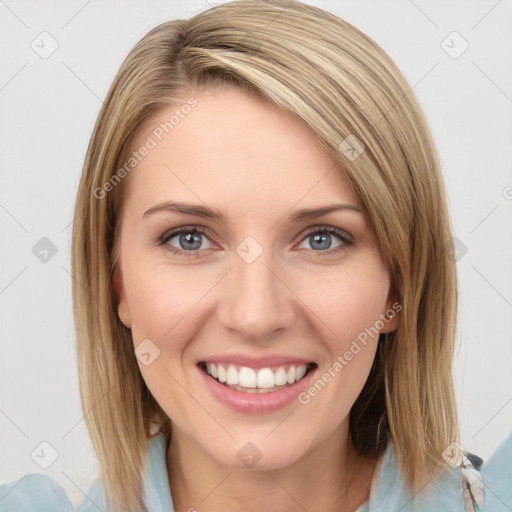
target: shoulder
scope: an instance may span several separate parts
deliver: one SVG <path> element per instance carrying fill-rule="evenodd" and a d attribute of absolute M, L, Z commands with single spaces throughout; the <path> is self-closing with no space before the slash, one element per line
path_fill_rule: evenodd
<path fill-rule="evenodd" d="M 18 479 L 8 483 L 0 484 L 0 512 L 98 512 L 98 510 L 105 510 L 106 503 L 104 490 L 99 477 L 94 480 L 85 494 L 81 505 L 75 510 L 65 490 L 59 482 L 47 475 L 40 473 L 29 473 Z M 162 510 L 173 511 L 165 460 L 167 441 L 163 434 L 159 434 L 150 438 L 144 475 L 145 489 L 145 498 L 150 510 Z"/>
<path fill-rule="evenodd" d="M 146 456 L 145 467 L 143 474 L 144 484 L 144 500 L 148 510 L 164 510 L 168 512 L 174 512 L 168 479 L 166 463 L 166 455 L 168 440 L 166 436 L 162 433 L 158 433 L 150 437 Z M 98 510 L 105 510 L 106 506 L 105 494 L 103 485 L 98 477 L 91 485 L 84 498 L 83 502 L 76 512 L 98 512 Z"/>
<path fill-rule="evenodd" d="M 98 478 L 95 479 L 85 495 L 81 505 L 75 510 L 65 490 L 59 482 L 47 475 L 40 473 L 30 473 L 16 480 L 0 485 L 0 512 L 96 512 L 105 508 L 103 489 Z"/>
<path fill-rule="evenodd" d="M 508 511 L 512 510 L 512 429 L 507 436 L 496 448 L 489 459 L 485 461 L 481 468 L 481 472 L 488 492 L 486 492 L 486 502 L 489 511 L 497 512 Z"/>
<path fill-rule="evenodd" d="M 375 473 L 369 500 L 359 508 L 357 512 L 376 512 L 398 510 L 402 512 L 428 512 L 435 510 L 465 511 L 462 482 L 463 482 L 463 474 L 460 468 L 447 468 L 441 471 L 417 493 L 413 493 L 406 485 L 404 476 L 399 469 L 394 445 L 390 440 Z M 482 479 L 478 470 L 470 469 L 469 479 L 474 482 L 473 478 L 481 483 Z M 475 502 L 473 510 L 482 512 L 495 509 L 487 508 L 485 501 L 481 509 Z"/>
<path fill-rule="evenodd" d="M 64 489 L 58 482 L 47 475 L 40 473 L 30 473 L 14 481 L 6 483 L 0 485 L 0 510 L 3 512 L 53 512 L 57 511 L 62 512 L 73 512 L 74 509 Z"/>

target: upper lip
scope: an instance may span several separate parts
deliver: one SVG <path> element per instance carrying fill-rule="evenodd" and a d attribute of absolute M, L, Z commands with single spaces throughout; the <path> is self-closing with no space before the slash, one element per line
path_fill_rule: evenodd
<path fill-rule="evenodd" d="M 274 366 L 289 365 L 299 365 L 311 363 L 315 363 L 312 360 L 299 357 L 281 355 L 253 356 L 242 354 L 224 354 L 222 355 L 214 355 L 206 357 L 200 360 L 197 364 L 206 363 L 213 363 L 220 364 L 224 363 L 229 364 L 244 366 L 252 368 L 262 368 Z"/>

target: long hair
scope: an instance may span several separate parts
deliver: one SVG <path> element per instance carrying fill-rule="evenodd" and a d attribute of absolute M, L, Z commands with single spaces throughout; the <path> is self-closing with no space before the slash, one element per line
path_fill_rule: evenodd
<path fill-rule="evenodd" d="M 118 237 L 123 198 L 129 177 L 122 170 L 131 142 L 143 123 L 170 105 L 186 104 L 195 91 L 224 83 L 239 88 L 289 112 L 306 125 L 343 170 L 372 221 L 401 309 L 397 330 L 380 336 L 376 357 L 366 383 L 350 412 L 350 440 L 361 457 L 377 458 L 392 439 L 400 468 L 410 488 L 416 491 L 445 466 L 441 453 L 459 434 L 452 373 L 457 301 L 456 267 L 452 253 L 451 232 L 440 165 L 424 115 L 407 82 L 390 57 L 373 40 L 347 22 L 319 8 L 289 0 L 238 0 L 203 11 L 190 19 L 165 22 L 150 31 L 129 52 L 111 86 L 92 133 L 77 194 L 72 239 L 72 284 L 81 402 L 89 434 L 100 465 L 100 479 L 111 511 L 144 511 L 142 472 L 153 423 L 170 437 L 172 423 L 144 384 L 134 353 L 130 330 L 123 325 L 117 314 L 117 297 L 111 280 L 118 260 Z M 365 150 L 356 158 L 349 158 L 343 144 L 347 140 L 357 140 Z"/>

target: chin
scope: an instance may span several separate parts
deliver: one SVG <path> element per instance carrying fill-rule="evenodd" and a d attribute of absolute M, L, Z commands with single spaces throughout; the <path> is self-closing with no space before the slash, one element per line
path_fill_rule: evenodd
<path fill-rule="evenodd" d="M 286 437 L 276 435 L 274 439 L 269 439 L 268 428 L 259 435 L 242 435 L 237 439 L 224 444 L 218 444 L 214 452 L 209 451 L 211 457 L 224 466 L 233 470 L 258 470 L 267 471 L 283 469 L 299 461 L 306 453 L 304 449 L 308 443 L 295 438 L 292 443 L 286 443 Z M 297 449 L 299 445 L 302 449 Z M 270 437 L 274 435 L 273 432 Z"/>

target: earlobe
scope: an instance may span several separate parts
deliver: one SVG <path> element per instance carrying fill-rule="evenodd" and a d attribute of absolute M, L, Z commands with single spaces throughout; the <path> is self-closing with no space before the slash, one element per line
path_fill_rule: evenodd
<path fill-rule="evenodd" d="M 382 333 L 392 332 L 392 331 L 396 330 L 399 324 L 400 313 L 403 308 L 401 304 L 394 298 L 396 294 L 390 294 L 390 295 L 386 304 L 386 311 L 383 313 L 385 316 L 384 320 L 385 324 L 381 332 Z"/>
<path fill-rule="evenodd" d="M 121 321 L 127 328 L 131 328 L 131 321 L 129 309 L 128 305 L 124 291 L 121 274 L 118 265 L 114 271 L 112 282 L 115 294 L 116 294 L 117 305 L 118 315 Z"/>
<path fill-rule="evenodd" d="M 391 332 L 397 329 L 399 323 L 399 319 L 400 313 L 392 307 L 391 310 L 387 310 L 387 313 L 384 313 L 386 316 L 384 320 L 385 324 L 383 328 L 380 332 L 385 333 Z"/>

